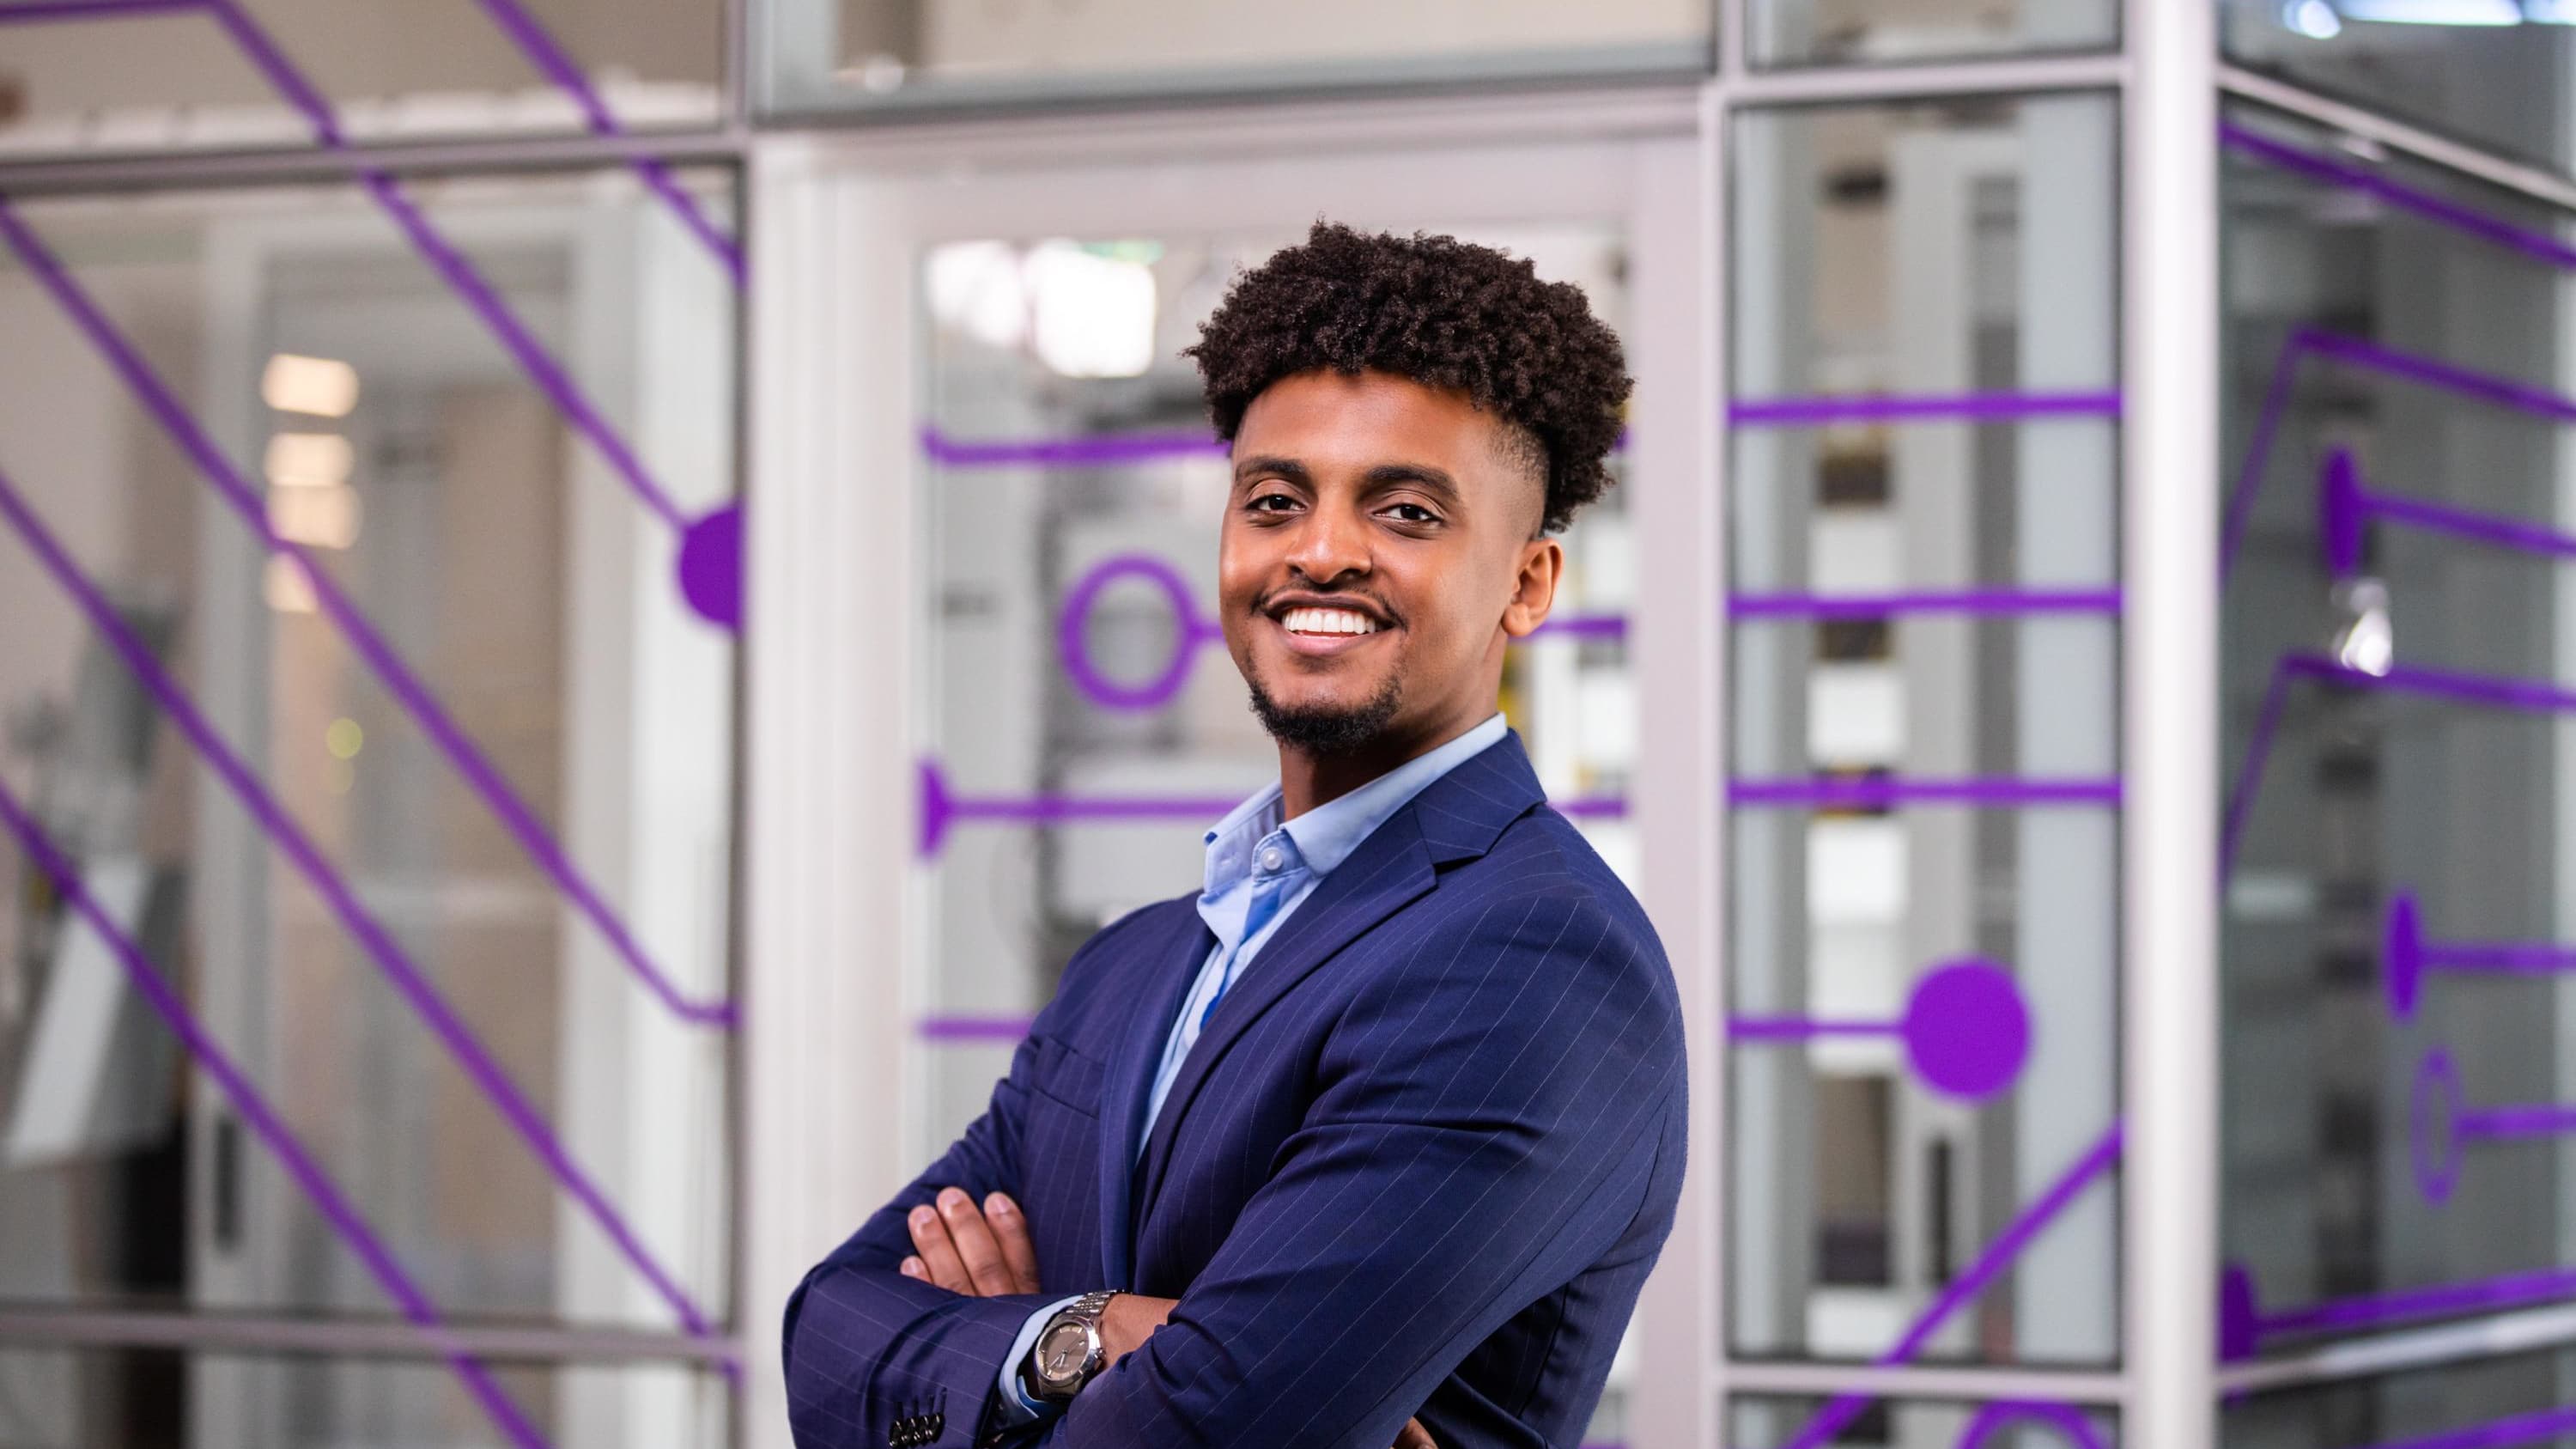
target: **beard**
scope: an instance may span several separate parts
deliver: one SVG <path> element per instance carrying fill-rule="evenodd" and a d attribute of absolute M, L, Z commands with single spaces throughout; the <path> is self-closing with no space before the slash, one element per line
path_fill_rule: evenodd
<path fill-rule="evenodd" d="M 1250 691 L 1250 706 L 1266 730 L 1277 742 L 1315 756 L 1351 753 L 1376 742 L 1384 735 L 1398 708 L 1400 699 L 1399 681 L 1392 673 L 1376 694 L 1356 706 L 1317 706 L 1291 707 L 1280 704 L 1265 691 L 1257 677 L 1246 676 Z"/>

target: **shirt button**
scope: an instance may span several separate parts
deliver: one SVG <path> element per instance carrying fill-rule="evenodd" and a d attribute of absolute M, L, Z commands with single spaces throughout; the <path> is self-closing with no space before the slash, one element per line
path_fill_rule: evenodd
<path fill-rule="evenodd" d="M 1264 872 L 1277 872 L 1284 866 L 1286 857 L 1281 849 L 1275 845 L 1266 847 L 1260 852 L 1259 863 Z"/>

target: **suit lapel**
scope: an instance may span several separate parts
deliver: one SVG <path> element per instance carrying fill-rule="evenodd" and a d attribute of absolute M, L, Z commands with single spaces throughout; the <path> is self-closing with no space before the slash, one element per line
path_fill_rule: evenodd
<path fill-rule="evenodd" d="M 1115 1059 L 1109 1063 L 1101 1101 L 1099 1156 L 1100 1230 L 1104 1286 L 1127 1288 L 1131 1283 L 1134 1224 L 1131 1195 L 1135 1140 L 1168 1032 L 1194 976 L 1216 939 L 1186 901 L 1172 933 L 1173 945 L 1160 955 L 1142 980 L 1138 1011 L 1131 1017 Z"/>
<path fill-rule="evenodd" d="M 1435 781 L 1382 825 L 1291 914 L 1223 998 L 1185 1059 L 1159 1112 L 1138 1171 L 1135 1224 L 1146 1222 L 1167 1169 L 1173 1137 L 1200 1088 L 1229 1047 L 1266 1009 L 1342 948 L 1434 887 L 1440 866 L 1482 855 L 1507 825 L 1544 799 L 1515 732 Z M 1175 1004 L 1160 1012 L 1156 1043 L 1168 1031 Z"/>

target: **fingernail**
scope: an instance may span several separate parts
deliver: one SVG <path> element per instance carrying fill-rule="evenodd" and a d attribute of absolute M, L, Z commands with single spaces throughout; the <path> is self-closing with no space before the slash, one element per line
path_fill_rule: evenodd
<path fill-rule="evenodd" d="M 952 1187 L 942 1190 L 938 1197 L 941 1205 L 952 1208 L 964 1205 L 968 1202 L 967 1195 L 960 1189 Z"/>
<path fill-rule="evenodd" d="M 910 1220 L 914 1225 L 927 1226 L 936 1219 L 936 1212 L 930 1207 L 925 1205 L 913 1209 L 910 1215 Z"/>
<path fill-rule="evenodd" d="M 910 1276 L 919 1276 L 922 1271 L 921 1260 L 917 1257 L 908 1257 L 901 1263 L 901 1271 Z"/>
<path fill-rule="evenodd" d="M 1009 1215 L 1014 1209 L 1010 1199 L 1002 1193 L 996 1192 L 986 1199 L 986 1210 L 990 1213 L 1000 1215 Z"/>

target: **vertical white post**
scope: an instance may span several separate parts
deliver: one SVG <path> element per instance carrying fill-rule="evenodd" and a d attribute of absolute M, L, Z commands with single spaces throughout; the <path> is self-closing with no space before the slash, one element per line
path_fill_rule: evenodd
<path fill-rule="evenodd" d="M 2213 1443 L 2217 1212 L 2216 693 L 2218 397 L 2215 6 L 2171 0 L 2128 0 L 2125 19 L 2132 70 L 2126 101 L 2124 537 L 2124 637 L 2126 1140 L 2123 1173 L 2129 1398 L 2123 1443 L 2182 1449 Z"/>
<path fill-rule="evenodd" d="M 1633 1333 L 1640 1369 L 1629 1397 L 1625 1441 L 1639 1449 L 1691 1449 L 1720 1443 L 1724 1245 L 1718 1200 L 1723 1188 L 1722 896 L 1725 765 L 1721 416 L 1723 401 L 1723 245 L 1717 208 L 1723 113 L 1710 92 L 1697 140 L 1642 144 L 1633 237 L 1635 272 L 1632 369 L 1639 381 L 1633 479 L 1639 586 L 1636 649 L 1640 776 L 1658 782 L 1636 796 L 1642 892 L 1675 970 L 1686 1027 L 1690 1152 L 1676 1223 L 1641 1298 Z"/>

